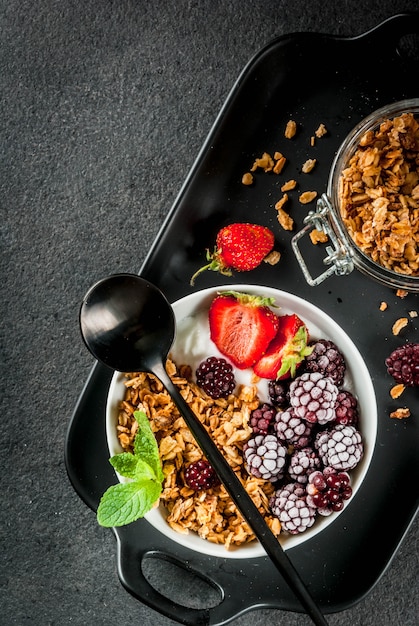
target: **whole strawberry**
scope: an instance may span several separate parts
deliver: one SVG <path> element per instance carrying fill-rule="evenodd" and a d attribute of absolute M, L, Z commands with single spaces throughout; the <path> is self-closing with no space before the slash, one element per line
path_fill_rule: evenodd
<path fill-rule="evenodd" d="M 241 271 L 249 271 L 258 267 L 266 256 L 272 251 L 274 244 L 274 235 L 270 229 L 261 225 L 246 223 L 234 223 L 224 227 L 218 232 L 214 252 L 207 251 L 207 259 L 209 263 L 201 268 L 192 276 L 190 283 L 192 286 L 197 276 L 206 270 L 215 271 L 227 276 L 232 276 L 232 270 Z"/>

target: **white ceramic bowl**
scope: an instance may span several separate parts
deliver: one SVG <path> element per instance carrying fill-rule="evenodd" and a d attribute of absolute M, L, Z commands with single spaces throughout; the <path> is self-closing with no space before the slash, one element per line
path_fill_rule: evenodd
<path fill-rule="evenodd" d="M 312 339 L 324 338 L 334 341 L 346 359 L 347 371 L 343 387 L 355 394 L 358 399 L 360 416 L 360 427 L 364 444 L 364 456 L 358 465 L 351 473 L 353 495 L 344 507 L 349 506 L 364 478 L 370 464 L 376 439 L 377 423 L 377 409 L 374 389 L 369 372 L 363 359 L 355 345 L 339 325 L 317 307 L 298 297 L 272 288 L 249 285 L 233 285 L 216 287 L 196 292 L 185 297 L 173 304 L 176 319 L 177 331 L 171 354 L 177 363 L 188 363 L 194 371 L 197 365 L 207 356 L 220 355 L 209 337 L 207 314 L 211 302 L 217 293 L 221 291 L 232 290 L 261 295 L 274 298 L 280 314 L 296 313 L 306 324 Z M 265 551 L 257 541 L 228 550 L 201 538 L 194 532 L 185 535 L 175 532 L 166 522 L 165 506 L 161 505 L 146 514 L 147 521 L 172 540 L 189 548 L 205 554 L 225 558 L 253 558 L 265 555 Z M 111 456 L 122 451 L 116 433 L 116 425 L 119 402 L 123 399 L 125 390 L 124 382 L 125 375 L 117 372 L 112 379 L 107 400 L 106 423 L 109 451 Z M 299 535 L 280 535 L 280 541 L 284 549 L 292 548 L 304 542 L 321 532 L 335 520 L 340 513 L 334 513 L 327 517 L 318 516 L 313 526 Z M 250 381 L 250 371 L 239 372 L 235 369 L 236 381 L 243 382 Z M 267 400 L 267 381 L 262 381 L 259 391 L 262 400 Z M 120 481 L 126 480 L 118 476 Z"/>

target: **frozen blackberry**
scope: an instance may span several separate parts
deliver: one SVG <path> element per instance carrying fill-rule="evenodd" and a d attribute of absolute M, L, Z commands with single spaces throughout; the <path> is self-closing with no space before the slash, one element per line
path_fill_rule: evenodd
<path fill-rule="evenodd" d="M 305 447 L 299 450 L 295 450 L 290 457 L 290 463 L 288 468 L 288 472 L 291 479 L 299 483 L 304 484 L 308 483 L 308 476 L 320 467 L 321 463 L 317 453 L 312 447 Z"/>
<path fill-rule="evenodd" d="M 184 479 L 187 486 L 196 491 L 209 489 L 220 484 L 217 474 L 207 460 L 202 459 L 188 465 L 184 471 Z"/>
<path fill-rule="evenodd" d="M 277 490 L 271 498 L 269 502 L 272 513 L 280 519 L 282 530 L 289 532 L 291 534 L 297 534 L 303 532 L 313 525 L 316 517 L 316 508 L 307 503 L 307 496 L 305 488 L 295 483 L 290 483 Z"/>
<path fill-rule="evenodd" d="M 234 391 L 236 384 L 232 365 L 222 358 L 212 356 L 201 362 L 196 371 L 196 377 L 197 383 L 212 399 L 226 398 Z"/>
<path fill-rule="evenodd" d="M 358 430 L 352 425 L 345 425 L 339 424 L 329 430 L 319 432 L 315 439 L 315 446 L 318 451 L 321 460 L 324 466 L 330 466 L 335 469 L 345 471 L 353 469 L 359 462 L 363 455 L 363 445 L 361 436 Z"/>
<path fill-rule="evenodd" d="M 388 373 L 393 377 L 396 382 L 409 386 L 419 386 L 419 343 L 409 343 L 395 349 L 385 361 Z"/>
<path fill-rule="evenodd" d="M 341 390 L 337 395 L 335 408 L 336 414 L 335 423 L 344 424 L 350 424 L 357 426 L 359 420 L 358 403 L 355 397 L 349 392 L 345 390 Z"/>
<path fill-rule="evenodd" d="M 274 430 L 279 440 L 287 444 L 291 444 L 296 448 L 302 448 L 308 446 L 311 440 L 311 436 L 313 425 L 305 420 L 295 415 L 294 409 L 291 407 L 284 411 L 279 411 L 276 415 L 274 425 Z"/>
<path fill-rule="evenodd" d="M 330 421 L 334 420 L 336 416 L 335 407 L 336 400 L 338 393 L 338 389 L 329 377 L 325 377 L 318 372 L 312 373 L 307 372 L 295 379 L 290 386 L 290 402 L 296 415 L 312 423 L 316 423 L 323 425 Z"/>
<path fill-rule="evenodd" d="M 333 342 L 323 339 L 321 339 L 314 343 L 314 348 L 310 355 L 306 356 L 305 367 L 306 371 L 311 372 L 317 372 L 325 376 L 330 377 L 336 386 L 340 386 L 343 381 L 346 369 L 344 357 Z"/>
<path fill-rule="evenodd" d="M 285 407 L 288 403 L 289 393 L 289 383 L 284 381 L 274 380 L 270 380 L 268 386 L 268 390 L 270 399 L 273 405 L 279 408 Z"/>
<path fill-rule="evenodd" d="M 252 411 L 250 419 L 250 425 L 254 433 L 259 434 L 268 434 L 269 431 L 275 417 L 276 411 L 274 407 L 268 403 L 264 403 L 259 407 Z"/>
<path fill-rule="evenodd" d="M 344 502 L 350 498 L 352 494 L 352 489 L 350 485 L 350 475 L 346 472 L 339 472 L 330 467 L 326 467 L 323 471 L 314 471 L 308 478 L 308 483 L 306 487 L 307 497 L 307 502 L 312 506 L 318 509 L 318 513 L 324 516 L 327 516 L 334 512 L 342 510 L 344 506 Z"/>
<path fill-rule="evenodd" d="M 277 438 L 273 435 L 257 435 L 247 441 L 243 448 L 243 453 L 247 471 L 251 474 L 259 478 L 273 482 L 282 478 L 287 456 L 287 448 L 281 444 Z"/>

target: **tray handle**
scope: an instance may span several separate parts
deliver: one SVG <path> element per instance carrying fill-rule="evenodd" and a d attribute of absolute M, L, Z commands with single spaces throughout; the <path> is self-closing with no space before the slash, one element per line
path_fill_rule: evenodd
<path fill-rule="evenodd" d="M 371 43 L 370 39 L 378 39 L 380 44 L 388 47 L 394 44 L 397 54 L 405 60 L 418 64 L 419 60 L 419 12 L 407 12 L 392 16 L 384 21 L 380 24 L 369 31 L 355 38 L 367 38 L 369 46 Z"/>
<path fill-rule="evenodd" d="M 132 595 L 159 613 L 167 617 L 187 626 L 208 626 L 220 623 L 214 613 L 218 613 L 219 602 L 216 607 L 199 609 L 183 605 L 167 597 L 150 583 L 143 572 L 142 566 L 147 558 L 161 559 L 174 565 L 218 590 L 221 604 L 225 595 L 220 586 L 213 580 L 197 571 L 186 563 L 173 556 L 159 550 L 147 549 L 134 550 L 132 545 L 125 544 L 116 533 L 118 546 L 118 576 L 123 587 Z"/>

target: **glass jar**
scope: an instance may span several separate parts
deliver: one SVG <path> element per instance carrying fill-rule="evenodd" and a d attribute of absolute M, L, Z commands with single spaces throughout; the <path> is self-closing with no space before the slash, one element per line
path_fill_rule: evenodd
<path fill-rule="evenodd" d="M 306 279 L 310 285 L 316 286 L 333 274 L 342 275 L 350 274 L 355 268 L 386 286 L 405 289 L 411 292 L 419 292 L 419 276 L 408 275 L 393 271 L 374 261 L 356 245 L 348 232 L 341 215 L 339 204 L 339 182 L 342 172 L 348 165 L 349 161 L 359 146 L 360 139 L 367 131 L 376 130 L 383 121 L 397 117 L 404 113 L 413 113 L 416 117 L 419 113 L 419 98 L 400 101 L 387 105 L 370 114 L 354 127 L 340 147 L 332 164 L 328 182 L 327 193 L 320 197 L 314 211 L 310 211 L 304 221 L 305 227 L 292 238 L 292 247 Z M 312 277 L 298 245 L 300 239 L 314 229 L 319 230 L 327 234 L 330 245 L 325 246 L 327 256 L 323 259 L 323 263 L 328 266 L 327 270 L 315 278 Z"/>

